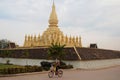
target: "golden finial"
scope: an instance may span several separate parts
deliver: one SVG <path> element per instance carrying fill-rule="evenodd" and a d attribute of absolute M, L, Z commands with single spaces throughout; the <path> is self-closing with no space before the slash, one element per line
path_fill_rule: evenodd
<path fill-rule="evenodd" d="M 53 27 L 57 27 L 58 21 L 56 12 L 54 2 L 54 0 L 53 0 L 52 11 L 50 15 L 49 22 L 50 25 L 48 26 Z"/>

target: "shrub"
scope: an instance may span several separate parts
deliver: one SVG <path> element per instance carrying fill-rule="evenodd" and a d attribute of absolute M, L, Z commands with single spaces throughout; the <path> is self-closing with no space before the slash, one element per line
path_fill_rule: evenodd
<path fill-rule="evenodd" d="M 41 63 L 41 67 L 51 67 L 51 62 L 44 61 L 42 62 Z"/>
<path fill-rule="evenodd" d="M 61 66 L 66 65 L 66 63 L 61 61 L 60 64 Z"/>
<path fill-rule="evenodd" d="M 10 64 L 10 60 L 8 60 L 7 59 L 6 64 Z"/>
<path fill-rule="evenodd" d="M 49 70 L 51 66 L 51 62 L 48 62 L 44 61 L 40 63 L 43 70 L 48 71 Z"/>
<path fill-rule="evenodd" d="M 42 67 L 38 66 L 25 66 L 27 72 L 35 72 L 42 71 Z"/>
<path fill-rule="evenodd" d="M 69 69 L 73 68 L 73 65 L 69 65 L 71 64 L 67 65 L 67 69 Z"/>
<path fill-rule="evenodd" d="M 8 68 L 0 69 L 0 73 L 3 74 L 15 74 L 20 73 L 31 72 L 35 72 L 42 71 L 42 68 L 38 66 L 24 66 L 26 67 L 13 68 Z"/>
<path fill-rule="evenodd" d="M 43 69 L 44 70 L 48 71 L 50 68 L 52 63 L 56 63 L 54 62 L 49 62 L 43 61 L 42 63 L 41 61 L 41 66 Z M 65 65 L 67 64 L 61 61 L 60 64 L 60 68 L 63 69 L 70 69 L 74 67 L 71 65 Z"/>
<path fill-rule="evenodd" d="M 42 71 L 42 67 L 38 66 L 33 66 L 34 70 L 34 72 Z"/>

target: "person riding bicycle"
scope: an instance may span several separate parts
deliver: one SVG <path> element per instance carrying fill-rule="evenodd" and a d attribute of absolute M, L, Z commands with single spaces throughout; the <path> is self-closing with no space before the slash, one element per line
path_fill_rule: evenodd
<path fill-rule="evenodd" d="M 56 67 L 55 63 L 52 63 L 50 69 L 50 71 L 56 71 Z"/>
<path fill-rule="evenodd" d="M 60 70 L 60 62 L 57 58 L 56 61 L 56 73 L 57 75 L 59 68 Z"/>
<path fill-rule="evenodd" d="M 57 75 L 57 73 L 60 68 L 60 62 L 57 58 L 55 62 L 51 64 L 50 71 L 55 71 L 56 73 Z"/>
<path fill-rule="evenodd" d="M 60 68 L 60 61 L 56 59 L 56 61 L 51 64 L 50 72 L 48 74 L 49 78 L 52 78 L 55 74 L 55 76 L 62 77 L 63 73 L 63 72 Z"/>

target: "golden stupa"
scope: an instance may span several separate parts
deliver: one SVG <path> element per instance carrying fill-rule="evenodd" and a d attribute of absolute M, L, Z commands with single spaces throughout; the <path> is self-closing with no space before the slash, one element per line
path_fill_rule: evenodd
<path fill-rule="evenodd" d="M 46 31 L 45 30 L 41 36 L 40 33 L 37 37 L 36 35 L 32 36 L 28 35 L 29 36 L 25 35 L 24 47 L 47 47 L 51 45 L 51 43 L 57 43 L 62 45 L 65 44 L 67 48 L 68 47 L 74 47 L 74 46 L 78 47 L 82 47 L 81 38 L 82 37 L 73 37 L 75 36 L 71 37 L 72 36 L 68 37 L 67 34 L 65 37 L 62 31 L 60 31 L 60 30 L 57 24 L 58 24 L 58 21 L 56 12 L 54 3 L 53 1 L 52 10 L 52 11 L 50 15 L 49 22 L 49 26 Z"/>

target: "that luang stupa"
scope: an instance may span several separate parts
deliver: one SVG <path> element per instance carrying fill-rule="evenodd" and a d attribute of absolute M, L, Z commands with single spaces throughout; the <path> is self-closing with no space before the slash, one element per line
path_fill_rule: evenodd
<path fill-rule="evenodd" d="M 42 35 L 39 34 L 38 36 L 34 35 L 35 36 L 25 35 L 24 47 L 47 47 L 51 45 L 51 43 L 57 43 L 62 45 L 65 44 L 67 48 L 68 47 L 72 47 L 74 46 L 78 47 L 82 47 L 81 39 L 82 38 L 78 36 L 76 37 L 73 36 L 73 37 L 70 36 L 69 38 L 66 34 L 66 37 L 60 29 L 59 30 L 58 24 L 58 20 L 55 8 L 55 5 L 53 1 L 52 10 L 52 11 L 50 15 L 49 19 L 48 23 L 49 21 L 49 26 L 46 31 L 44 31 Z"/>
<path fill-rule="evenodd" d="M 49 21 L 49 25 L 46 31 L 44 31 L 42 35 L 39 34 L 38 36 L 34 35 L 35 36 L 25 35 L 25 39 L 23 47 L 13 48 L 4 49 L 0 49 L 0 53 L 4 50 L 10 50 L 12 53 L 11 58 L 24 58 L 24 56 L 23 56 L 26 51 L 30 52 L 29 53 L 29 58 L 32 59 L 48 59 L 48 46 L 50 46 L 52 42 L 53 43 L 57 43 L 62 45 L 64 44 L 67 46 L 64 49 L 65 54 L 63 60 L 93 60 L 110 59 L 115 59 L 120 58 L 120 51 L 110 50 L 102 49 L 91 47 L 84 47 L 82 46 L 81 37 L 77 36 L 78 37 L 71 37 L 71 36 L 69 37 L 63 34 L 63 32 L 59 29 L 58 24 L 58 20 L 55 8 L 55 5 L 53 1 L 52 9 L 52 13 L 51 11 L 50 17 L 48 23 Z M 1 57 L 2 57 L 1 53 L 0 56 Z M 94 46 L 93 44 L 92 46 Z"/>
<path fill-rule="evenodd" d="M 67 37 L 69 36 L 63 34 L 63 32 L 59 29 L 58 24 L 58 20 L 55 8 L 54 0 L 53 2 L 52 9 L 49 19 L 48 23 L 49 22 L 48 28 L 44 31 L 42 35 L 39 34 L 38 36 L 34 35 L 35 36 L 29 35 L 25 35 L 24 48 L 25 49 L 29 50 L 29 52 L 31 55 L 30 59 L 31 58 L 46 59 L 47 57 L 48 46 L 52 45 L 51 44 L 51 43 L 55 43 L 63 45 L 64 44 L 66 45 L 64 49 L 64 51 L 66 54 L 63 59 L 66 60 L 90 60 L 103 59 L 107 59 L 120 58 L 120 52 L 118 51 L 109 50 L 94 48 L 86 48 L 82 46 L 82 44 L 81 37 L 79 36 L 75 37 L 74 35 L 73 37 L 71 36 Z"/>

